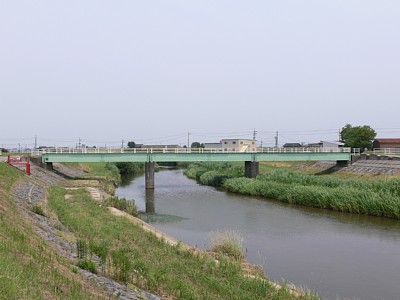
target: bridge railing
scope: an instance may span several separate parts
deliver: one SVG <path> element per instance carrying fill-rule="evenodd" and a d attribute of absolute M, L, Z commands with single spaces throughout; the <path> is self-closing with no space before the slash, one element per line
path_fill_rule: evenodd
<path fill-rule="evenodd" d="M 400 148 L 374 148 L 373 151 L 374 154 L 394 155 L 400 155 Z"/>
<path fill-rule="evenodd" d="M 331 148 L 309 147 L 278 148 L 257 148 L 257 150 L 252 150 L 240 151 L 240 149 L 209 148 L 75 148 L 61 147 L 59 148 L 49 148 L 32 150 L 31 156 L 39 156 L 42 154 L 53 153 L 58 154 L 91 153 L 125 153 L 129 154 L 144 153 L 328 153 L 326 152 L 341 153 L 343 152 L 350 153 L 352 148 L 342 148 L 337 147 Z"/>

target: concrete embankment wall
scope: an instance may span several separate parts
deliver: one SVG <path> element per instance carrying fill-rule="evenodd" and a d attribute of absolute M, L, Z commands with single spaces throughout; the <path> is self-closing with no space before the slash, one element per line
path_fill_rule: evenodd
<path fill-rule="evenodd" d="M 352 164 L 345 168 L 338 171 L 341 172 L 347 172 L 360 174 L 385 175 L 391 176 L 392 175 L 400 175 L 400 157 L 396 157 L 380 155 L 368 154 L 362 154 L 358 156 L 353 156 Z"/>

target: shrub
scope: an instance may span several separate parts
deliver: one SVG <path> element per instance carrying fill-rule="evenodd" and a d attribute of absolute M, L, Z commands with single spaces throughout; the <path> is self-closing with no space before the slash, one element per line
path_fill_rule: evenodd
<path fill-rule="evenodd" d="M 199 180 L 202 184 L 206 185 L 217 186 L 221 186 L 226 179 L 230 178 L 230 176 L 228 175 L 222 174 L 217 171 L 207 171 L 200 176 Z"/>
<path fill-rule="evenodd" d="M 120 174 L 123 175 L 139 175 L 143 173 L 144 171 L 144 165 L 143 163 L 123 162 L 117 162 L 119 163 L 115 163 L 115 165 L 118 169 Z"/>

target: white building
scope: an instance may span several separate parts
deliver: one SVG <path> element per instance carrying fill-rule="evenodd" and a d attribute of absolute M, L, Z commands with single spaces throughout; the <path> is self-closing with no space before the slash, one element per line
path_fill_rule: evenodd
<path fill-rule="evenodd" d="M 255 152 L 257 151 L 256 140 L 242 139 L 222 139 L 221 142 L 222 150 L 226 151 L 243 152 Z"/>

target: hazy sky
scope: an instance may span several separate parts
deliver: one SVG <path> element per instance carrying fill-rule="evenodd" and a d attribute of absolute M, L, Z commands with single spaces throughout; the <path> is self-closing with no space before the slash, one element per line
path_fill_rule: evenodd
<path fill-rule="evenodd" d="M 188 131 L 191 141 L 211 142 L 227 137 L 251 138 L 254 128 L 258 131 L 257 139 L 265 145 L 273 145 L 275 132 L 279 130 L 279 142 L 312 142 L 338 139 L 338 130 L 346 124 L 373 126 L 381 137 L 400 137 L 399 111 L 400 101 L 400 0 L 350 0 L 208 1 L 169 0 L 121 1 L 36 1 L 0 0 L 0 145 L 33 144 L 36 134 L 40 145 L 76 145 L 79 137 L 88 145 L 120 146 L 122 139 L 143 143 L 186 144 Z"/>

